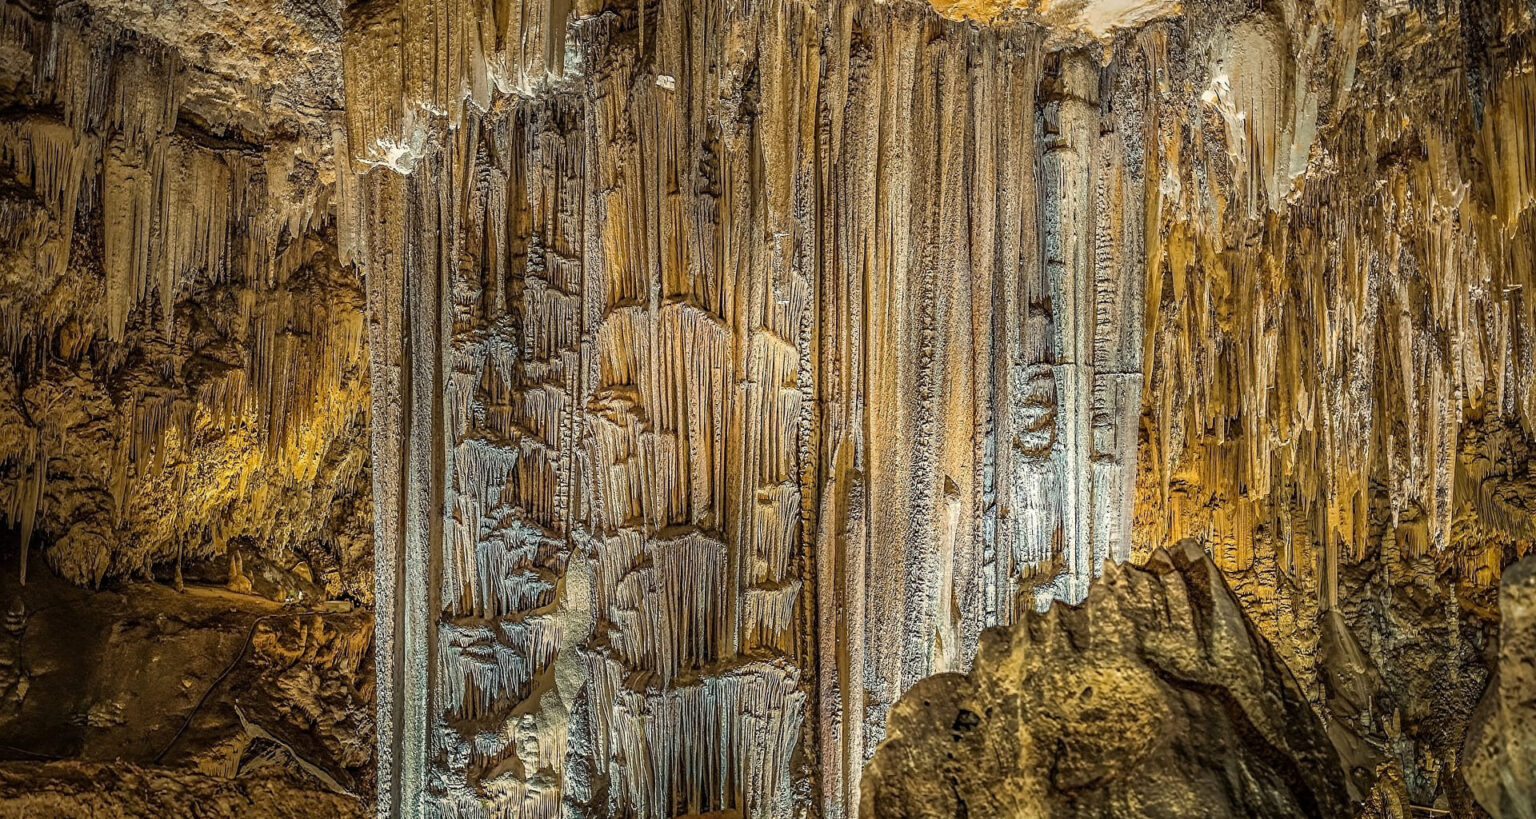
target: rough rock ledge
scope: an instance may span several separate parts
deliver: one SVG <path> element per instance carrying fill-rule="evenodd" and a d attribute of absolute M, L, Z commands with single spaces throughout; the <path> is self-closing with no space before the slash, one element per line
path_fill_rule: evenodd
<path fill-rule="evenodd" d="M 876 752 L 864 774 L 862 816 L 883 817 L 1271 817 L 1351 815 L 1345 772 L 1323 726 L 1274 650 L 1256 631 L 1211 560 L 1196 542 L 1184 539 L 1170 551 L 1159 550 L 1144 567 L 1111 566 L 1080 607 L 1058 604 L 1011 627 L 986 632 L 971 673 L 935 675 L 910 689 L 891 714 L 889 738 Z"/>

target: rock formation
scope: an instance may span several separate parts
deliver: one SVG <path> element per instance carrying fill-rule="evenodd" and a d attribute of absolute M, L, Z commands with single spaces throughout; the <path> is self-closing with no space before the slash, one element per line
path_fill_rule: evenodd
<path fill-rule="evenodd" d="M 162 819 L 245 819 L 256 815 L 265 819 L 326 819 L 357 814 L 355 801 L 339 795 L 314 792 L 281 780 L 239 781 L 217 776 L 146 770 L 122 762 L 104 763 L 53 762 L 39 766 L 0 765 L 0 817 L 15 819 L 44 816 L 56 819 L 92 819 L 96 817 L 156 817 Z"/>
<path fill-rule="evenodd" d="M 1313 699 L 1352 720 L 1362 746 L 1396 757 L 1410 803 L 1458 800 L 1455 738 L 1484 682 L 1476 645 L 1488 627 L 1471 604 L 1530 535 L 1519 477 L 1487 443 L 1525 447 L 1531 420 L 1532 101 L 1531 16 L 1526 6 L 1296 5 L 1144 7 L 1123 26 L 1070 26 L 1034 11 L 907 4 L 654 2 L 500 8 L 372 3 L 347 17 L 348 147 L 360 177 L 355 242 L 371 288 L 378 566 L 382 566 L 379 643 L 399 647 L 381 662 L 381 805 L 409 813 L 415 793 L 460 815 L 500 810 L 654 816 L 704 812 L 852 814 L 859 774 L 899 693 L 929 673 L 967 667 L 981 630 L 1055 599 L 1080 600 L 1100 563 L 1200 533 Z M 1320 678 L 1319 648 L 1358 647 L 1363 669 L 1413 697 L 1355 705 Z"/>
<path fill-rule="evenodd" d="M 1110 568 L 1079 608 L 1060 604 L 1011 626 L 986 632 L 970 673 L 928 677 L 908 691 L 891 714 L 887 736 L 864 772 L 861 815 L 892 818 L 979 816 L 1104 817 L 1350 816 L 1344 770 L 1326 731 L 1289 671 L 1244 615 L 1239 603 L 1200 544 L 1186 539 L 1169 551 L 1157 550 L 1143 567 Z"/>
<path fill-rule="evenodd" d="M 341 262 L 336 239 L 334 133 L 340 123 L 340 10 L 320 4 L 263 3 L 5 2 L 0 5 L 0 517 L 20 532 L 4 532 L 0 589 L 0 816 L 357 815 L 371 799 L 373 772 L 371 612 L 373 589 L 368 455 L 368 357 L 361 283 Z M 100 592 L 58 587 L 59 577 Z"/>
<path fill-rule="evenodd" d="M 1496 819 L 1531 819 L 1536 816 L 1536 557 L 1527 557 L 1505 572 L 1500 588 L 1501 623 L 1498 661 L 1491 681 L 1469 727 L 1463 761 L 1469 786 L 1480 804 Z"/>
<path fill-rule="evenodd" d="M 23 534 L 42 533 L 50 565 L 73 581 L 95 584 L 238 549 L 308 573 L 335 595 L 371 601 L 367 468 L 367 358 L 360 286 L 340 262 L 335 239 L 333 139 L 340 93 L 337 12 L 318 6 L 176 2 L 154 7 L 133 2 L 31 3 L 7 1 L 0 8 L 0 218 L 6 237 L 0 260 L 0 510 Z"/>
<path fill-rule="evenodd" d="M 0 565 L 0 598 L 7 601 L 0 623 L 0 758 L 0 816 L 122 816 L 197 815 L 313 815 L 322 808 L 332 815 L 362 816 L 373 782 L 372 618 L 369 612 L 340 605 L 295 607 L 190 581 L 180 593 L 164 584 L 136 582 L 97 592 L 79 588 L 43 571 L 34 571 L 26 587 L 18 584 L 14 559 Z M 177 792 L 208 803 L 199 808 L 178 804 Z M 253 814 L 241 812 L 247 804 L 268 805 Z M 167 791 L 148 796 L 139 787 Z M 93 781 L 104 792 L 91 794 Z"/>
<path fill-rule="evenodd" d="M 348 602 L 374 614 L 379 814 L 394 816 L 853 816 L 861 774 L 901 693 L 930 674 L 969 669 L 983 630 L 1086 595 L 1106 560 L 1139 562 L 1187 536 L 1199 538 L 1349 758 L 1385 760 L 1371 799 L 1470 813 L 1474 800 L 1458 766 L 1464 728 L 1486 683 L 1500 571 L 1536 542 L 1536 343 L 1536 8 L 1527 0 L 1274 0 L 1270 3 L 1001 0 L 0 0 L 0 516 L 21 531 L 17 579 L 44 571 L 108 590 L 150 579 L 203 593 L 211 586 L 303 610 Z M 0 677 L 24 675 L 0 650 Z"/>

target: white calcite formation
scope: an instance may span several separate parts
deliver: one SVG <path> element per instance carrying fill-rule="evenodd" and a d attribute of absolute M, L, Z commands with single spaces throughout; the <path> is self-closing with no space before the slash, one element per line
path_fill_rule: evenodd
<path fill-rule="evenodd" d="M 402 814 L 555 816 L 563 805 L 597 815 L 666 816 L 731 809 L 752 816 L 853 812 L 858 769 L 882 737 L 885 711 L 918 678 L 968 663 L 981 630 L 1055 598 L 1080 599 L 1103 560 L 1127 557 L 1141 351 L 1141 214 L 1118 215 L 1118 203 L 1140 199 L 1139 136 L 1102 128 L 1099 68 L 1085 55 L 1049 54 L 1034 27 L 974 28 L 911 6 L 821 9 L 771 2 L 747 9 L 672 4 L 646 10 L 585 10 L 564 34 L 490 38 L 480 9 L 373 8 L 348 32 L 348 112 L 358 183 L 356 259 L 368 273 L 373 318 L 375 475 L 381 655 L 381 812 Z M 407 166 L 373 152 L 415 140 L 423 146 Z"/>
<path fill-rule="evenodd" d="M 853 815 L 859 776 L 900 693 L 927 674 L 967 668 L 981 631 L 1056 600 L 1080 601 L 1100 566 L 1193 533 L 1206 539 L 1246 602 L 1315 698 L 1318 618 L 1340 602 L 1341 572 L 1388 537 L 1409 578 L 1442 555 L 1451 572 L 1487 589 L 1522 518 L 1476 479 L 1457 480 L 1463 418 L 1533 422 L 1532 198 L 1536 191 L 1529 9 L 1513 4 L 1446 12 L 1406 5 L 1203 6 L 943 9 L 910 3 L 663 0 L 636 4 L 371 3 L 348 10 L 345 93 L 354 184 L 344 243 L 370 284 L 380 621 L 381 812 L 405 815 Z M 1409 754 L 1414 793 L 1441 787 Z"/>

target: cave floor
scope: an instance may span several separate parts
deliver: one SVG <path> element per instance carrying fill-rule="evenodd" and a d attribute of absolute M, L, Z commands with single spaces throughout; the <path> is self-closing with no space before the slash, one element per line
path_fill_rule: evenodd
<path fill-rule="evenodd" d="M 369 732 L 358 727 L 371 725 L 371 616 L 365 611 L 293 607 L 212 585 L 187 584 L 180 593 L 169 585 L 144 581 L 112 584 L 99 590 L 79 588 L 56 576 L 34 550 L 25 587 L 18 582 L 17 549 L 0 566 L 0 803 L 0 815 L 77 815 L 171 815 L 196 802 L 217 815 L 227 801 L 235 815 L 303 815 L 320 807 L 327 816 L 360 814 L 371 778 Z M 241 813 L 267 803 L 289 805 L 278 812 Z M 160 803 L 160 793 L 179 792 L 192 801 Z M 57 807 L 36 801 L 50 794 L 63 800 Z"/>

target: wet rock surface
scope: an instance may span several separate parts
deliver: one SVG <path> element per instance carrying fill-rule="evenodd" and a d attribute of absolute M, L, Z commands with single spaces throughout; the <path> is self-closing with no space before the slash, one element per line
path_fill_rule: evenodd
<path fill-rule="evenodd" d="M 884 817 L 1027 816 L 1074 817 L 1351 816 L 1345 771 L 1326 731 L 1289 672 L 1243 614 L 1239 603 L 1201 547 L 1189 540 L 1153 555 L 1146 566 L 1111 569 L 1079 608 L 1058 604 L 1011 627 L 985 634 L 971 673 L 938 675 L 912 687 L 892 713 L 889 738 L 877 750 L 864 775 L 862 815 Z"/>

